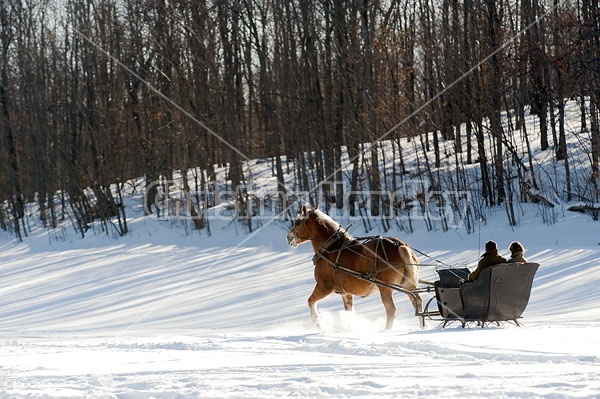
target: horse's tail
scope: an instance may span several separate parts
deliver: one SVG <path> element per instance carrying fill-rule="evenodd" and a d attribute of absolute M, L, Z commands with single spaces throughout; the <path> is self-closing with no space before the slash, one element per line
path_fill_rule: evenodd
<path fill-rule="evenodd" d="M 399 253 L 405 265 L 404 268 L 404 273 L 401 285 L 404 289 L 411 291 L 408 295 L 415 309 L 415 315 L 419 316 L 421 327 L 425 327 L 425 323 L 422 312 L 423 308 L 422 299 L 418 293 L 411 292 L 416 288 L 419 283 L 419 275 L 418 264 L 419 262 L 417 257 L 413 250 L 406 244 L 405 244 L 398 247 Z"/>
<path fill-rule="evenodd" d="M 413 288 L 417 286 L 419 280 L 418 275 L 418 265 L 419 261 L 418 258 L 412 249 L 406 244 L 402 243 L 403 244 L 398 246 L 398 251 L 404 265 L 404 274 L 402 284 L 404 286 L 409 286 Z"/>

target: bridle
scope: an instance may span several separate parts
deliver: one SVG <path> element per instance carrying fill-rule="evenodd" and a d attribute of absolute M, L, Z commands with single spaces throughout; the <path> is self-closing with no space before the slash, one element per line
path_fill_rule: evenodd
<path fill-rule="evenodd" d="M 313 211 L 311 209 L 306 215 L 305 217 L 301 219 L 301 218 L 296 219 L 292 228 L 292 230 L 294 234 L 294 238 L 297 240 L 304 240 L 304 241 L 313 239 L 310 237 L 300 237 L 297 230 L 300 225 L 308 220 L 311 215 L 312 215 Z"/>
<path fill-rule="evenodd" d="M 300 225 L 308 220 L 315 210 L 311 210 L 302 218 L 296 219 L 292 228 L 295 240 L 301 240 L 306 241 L 316 239 L 322 239 L 329 243 L 333 239 L 339 235 L 342 226 L 328 237 L 300 237 L 297 230 Z"/>

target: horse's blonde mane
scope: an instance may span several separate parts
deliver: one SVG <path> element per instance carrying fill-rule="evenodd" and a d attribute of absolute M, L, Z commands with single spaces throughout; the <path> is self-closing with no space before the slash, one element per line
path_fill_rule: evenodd
<path fill-rule="evenodd" d="M 344 239 L 349 240 L 353 240 L 352 235 L 345 230 L 342 225 L 335 221 L 328 215 L 318 209 L 313 209 L 312 213 L 313 212 L 319 224 L 326 227 L 329 227 L 334 230 L 338 231 L 340 235 L 342 235 Z"/>

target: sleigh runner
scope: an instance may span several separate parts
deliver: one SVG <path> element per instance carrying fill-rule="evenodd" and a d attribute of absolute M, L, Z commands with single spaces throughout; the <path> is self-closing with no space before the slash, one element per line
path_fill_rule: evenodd
<path fill-rule="evenodd" d="M 387 315 L 386 329 L 391 329 L 396 310 L 392 297 L 394 290 L 408 295 L 415 309 L 415 313 L 423 328 L 426 319 L 441 321 L 443 327 L 458 321 L 463 327 L 471 323 L 476 323 L 482 327 L 489 323 L 512 322 L 519 326 L 518 320 L 528 304 L 533 278 L 539 265 L 535 263 L 511 264 L 500 264 L 483 270 L 476 282 L 466 282 L 467 269 L 438 269 L 439 280 L 433 283 L 418 281 L 418 259 L 410 247 L 405 243 L 393 237 L 378 236 L 357 238 L 350 236 L 341 226 L 317 209 L 308 209 L 305 205 L 287 236 L 288 244 L 295 246 L 309 240 L 315 252 L 313 259 L 317 284 L 308 302 L 312 318 L 318 325 L 317 301 L 334 292 L 342 295 L 345 309 L 352 310 L 353 295 L 364 297 L 379 290 Z M 423 310 L 421 295 L 425 293 L 434 293 Z M 434 299 L 438 309 L 433 309 Z"/>

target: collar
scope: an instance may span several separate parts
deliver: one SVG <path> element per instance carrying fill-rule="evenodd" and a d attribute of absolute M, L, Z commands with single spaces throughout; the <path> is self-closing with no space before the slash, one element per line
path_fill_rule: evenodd
<path fill-rule="evenodd" d="M 331 235 L 315 253 L 313 257 L 313 265 L 317 263 L 320 258 L 325 258 L 324 254 L 328 252 L 330 247 L 340 239 L 343 235 L 340 230 L 338 230 Z M 340 248 L 340 252 L 344 248 L 344 244 L 342 244 L 342 248 Z M 339 253 L 338 256 L 339 258 Z"/>

